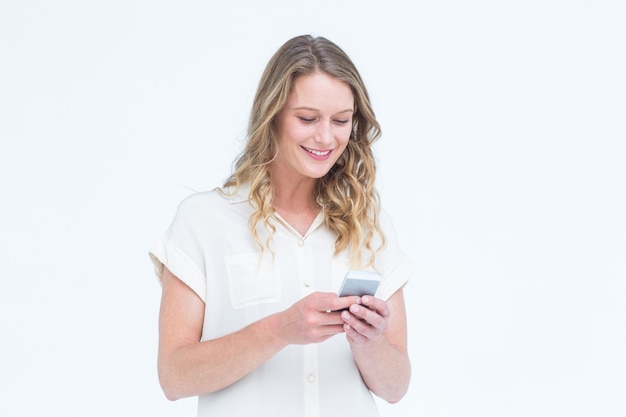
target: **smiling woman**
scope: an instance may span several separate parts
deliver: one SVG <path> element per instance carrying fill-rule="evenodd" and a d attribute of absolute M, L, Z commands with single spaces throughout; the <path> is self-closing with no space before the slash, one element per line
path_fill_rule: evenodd
<path fill-rule="evenodd" d="M 358 262 L 364 249 L 370 252 L 369 265 L 373 261 L 375 249 L 371 246 L 373 234 L 378 232 L 384 243 L 384 235 L 378 225 L 378 195 L 374 187 L 376 168 L 371 146 L 380 136 L 381 130 L 371 105 L 366 87 L 356 67 L 343 50 L 333 43 L 322 37 L 303 36 L 292 39 L 283 45 L 272 57 L 261 78 L 254 101 L 248 128 L 248 140 L 245 150 L 237 162 L 235 171 L 224 186 L 237 188 L 243 184 L 250 184 L 250 198 L 256 208 L 250 219 L 252 234 L 263 251 L 264 247 L 256 232 L 256 226 L 261 220 L 266 228 L 274 230 L 269 220 L 277 209 L 276 201 L 278 190 L 273 186 L 269 171 L 274 160 L 277 156 L 276 119 L 286 107 L 298 78 L 320 74 L 324 75 L 343 91 L 347 85 L 352 92 L 352 100 L 338 111 L 352 109 L 350 139 L 345 150 L 327 173 L 316 181 L 315 190 L 298 189 L 304 198 L 298 199 L 288 196 L 294 210 L 300 212 L 303 204 L 314 209 L 324 208 L 325 222 L 336 235 L 335 254 L 349 246 L 355 268 L 359 267 Z M 315 121 L 315 114 L 301 114 L 306 120 Z M 330 107 L 330 99 L 322 107 Z M 320 94 L 316 99 L 323 101 L 324 97 Z"/>
<path fill-rule="evenodd" d="M 274 206 L 276 212 L 301 233 L 305 233 L 320 209 L 316 202 L 312 191 L 317 180 L 327 174 L 337 161 L 347 146 L 352 130 L 352 119 L 354 98 L 348 85 L 324 73 L 319 72 L 309 75 L 302 75 L 295 80 L 292 91 L 284 108 L 277 116 L 275 123 L 277 156 L 269 167 L 269 173 L 273 181 L 275 191 Z M 304 192 L 302 200 L 292 196 L 297 192 Z M 292 205 L 300 201 L 305 203 L 304 207 Z"/>
<path fill-rule="evenodd" d="M 345 149 L 350 138 L 354 98 L 348 85 L 323 73 L 315 73 L 301 76 L 295 80 L 293 89 L 285 106 L 275 120 L 277 155 L 270 168 L 270 175 L 276 179 L 289 174 L 294 181 L 298 175 L 311 184 L 328 173 Z"/>
<path fill-rule="evenodd" d="M 392 403 L 403 398 L 410 378 L 403 288 L 410 276 L 410 263 L 397 246 L 392 223 L 380 207 L 374 184 L 375 166 L 370 144 L 381 134 L 362 81 L 352 62 L 342 50 L 326 39 L 301 36 L 285 43 L 270 61 L 259 85 L 249 125 L 247 145 L 227 183 L 219 189 L 192 195 L 180 204 L 176 218 L 150 254 L 163 285 L 160 319 L 159 376 L 165 395 L 171 399 L 200 395 L 198 415 L 313 416 L 378 415 L 372 393 Z M 382 277 L 377 293 L 363 296 L 337 296 L 341 281 L 350 269 L 376 270 Z"/>

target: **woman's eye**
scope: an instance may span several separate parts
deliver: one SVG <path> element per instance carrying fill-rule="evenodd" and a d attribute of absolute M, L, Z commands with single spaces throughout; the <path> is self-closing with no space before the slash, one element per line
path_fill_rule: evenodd
<path fill-rule="evenodd" d="M 338 119 L 334 121 L 337 123 L 340 124 L 346 124 L 350 121 L 347 119 Z"/>
<path fill-rule="evenodd" d="M 315 119 L 313 118 L 309 118 L 301 116 L 298 117 L 302 122 L 307 123 L 311 123 L 315 121 Z"/>

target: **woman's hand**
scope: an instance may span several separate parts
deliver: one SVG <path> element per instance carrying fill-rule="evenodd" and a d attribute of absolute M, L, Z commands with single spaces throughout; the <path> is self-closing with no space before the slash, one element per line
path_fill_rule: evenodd
<path fill-rule="evenodd" d="M 380 397 L 391 403 L 395 402 L 401 399 L 407 391 L 410 379 L 411 369 L 407 351 L 406 313 L 402 288 L 385 301 L 371 296 L 364 296 L 356 303 L 350 306 L 349 310 L 341 313 L 344 321 L 344 330 L 352 351 L 353 356 L 363 379 L 370 390 Z"/>
<path fill-rule="evenodd" d="M 344 332 L 344 321 L 341 315 L 341 311 L 358 302 L 359 297 L 352 296 L 348 297 L 339 297 L 333 293 L 316 292 L 305 297 L 280 314 L 280 333 L 284 338 L 285 344 L 300 344 L 319 343 L 337 334 Z"/>
<path fill-rule="evenodd" d="M 346 333 L 347 338 L 351 345 L 364 346 L 371 343 L 383 335 L 387 327 L 390 314 L 390 310 L 388 304 L 383 300 L 370 296 L 364 296 L 357 299 L 355 303 L 350 306 L 348 310 L 342 312 L 341 316 L 344 322 L 343 328 Z"/>

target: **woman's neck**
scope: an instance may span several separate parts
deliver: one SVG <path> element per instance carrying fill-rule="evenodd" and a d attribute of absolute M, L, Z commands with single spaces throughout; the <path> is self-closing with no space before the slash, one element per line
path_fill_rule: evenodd
<path fill-rule="evenodd" d="M 313 187 L 302 184 L 301 186 L 297 186 L 287 188 L 274 186 L 274 193 L 273 206 L 278 211 L 285 211 L 297 213 L 315 212 L 315 215 L 319 211 L 319 207 L 314 196 Z"/>
<path fill-rule="evenodd" d="M 273 206 L 277 213 L 290 225 L 302 235 L 304 236 L 315 218 L 319 212 L 320 208 L 316 201 L 314 194 L 317 180 L 312 178 L 304 178 L 300 181 L 291 179 L 275 180 L 272 177 L 272 183 L 274 191 Z"/>

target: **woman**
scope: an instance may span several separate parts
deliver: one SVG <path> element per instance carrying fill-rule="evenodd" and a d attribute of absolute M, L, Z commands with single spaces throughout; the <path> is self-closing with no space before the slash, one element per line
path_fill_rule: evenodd
<path fill-rule="evenodd" d="M 248 129 L 248 141 L 232 175 L 221 189 L 195 194 L 183 201 L 169 230 L 150 253 L 163 286 L 160 316 L 158 367 L 160 382 L 168 399 L 199 396 L 198 416 L 237 416 L 377 416 L 372 393 L 392 403 L 401 399 L 409 386 L 410 365 L 407 353 L 405 308 L 402 289 L 410 274 L 409 263 L 397 247 L 391 222 L 380 208 L 374 185 L 375 166 L 371 145 L 381 134 L 360 75 L 346 54 L 333 43 L 321 37 L 301 36 L 289 40 L 272 57 L 262 77 L 254 102 Z M 351 269 L 377 270 L 382 277 L 376 296 L 336 296 L 345 273 Z"/>

